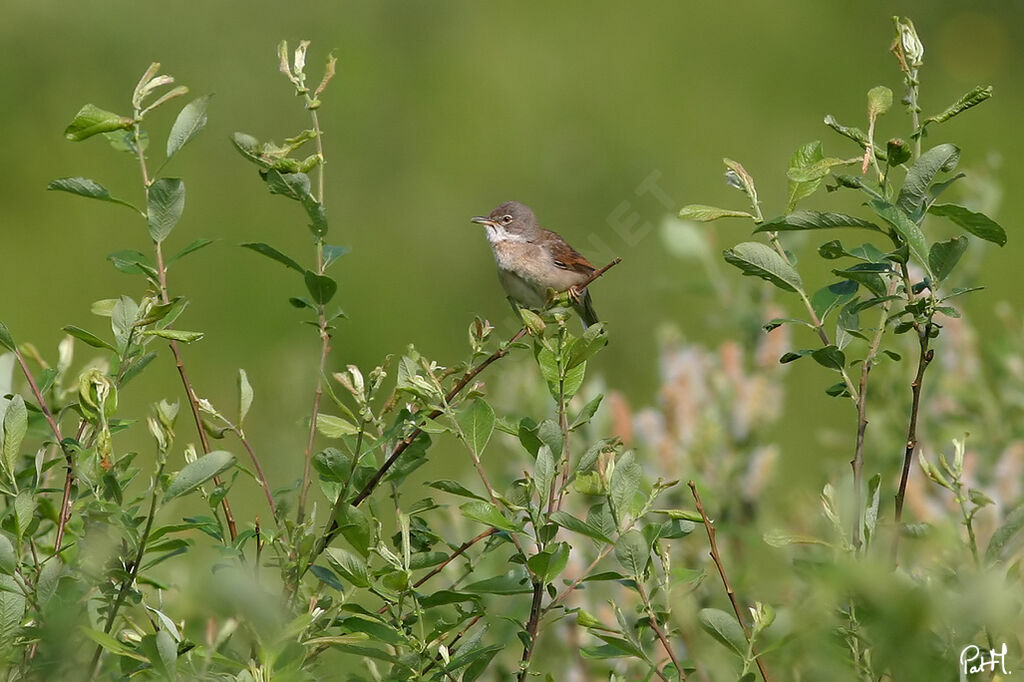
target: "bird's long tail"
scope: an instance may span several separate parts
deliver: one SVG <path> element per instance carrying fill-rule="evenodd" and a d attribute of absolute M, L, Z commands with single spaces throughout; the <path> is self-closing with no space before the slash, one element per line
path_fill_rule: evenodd
<path fill-rule="evenodd" d="M 585 290 L 578 303 L 573 306 L 575 310 L 579 315 L 583 323 L 583 327 L 585 328 L 600 321 L 594 309 L 591 296 L 589 291 Z"/>

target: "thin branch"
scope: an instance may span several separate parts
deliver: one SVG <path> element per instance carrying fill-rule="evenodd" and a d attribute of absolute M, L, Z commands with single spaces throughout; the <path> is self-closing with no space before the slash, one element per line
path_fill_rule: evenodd
<path fill-rule="evenodd" d="M 322 383 L 328 355 L 330 351 L 330 337 L 324 304 L 318 304 L 318 327 L 321 340 L 321 348 L 309 430 L 304 456 L 303 478 L 298 499 L 296 519 L 297 525 L 301 525 L 304 519 L 309 488 L 311 484 L 310 472 L 318 418 L 323 391 Z M 322 134 L 316 109 L 310 110 L 318 157 L 318 178 L 317 201 L 322 207 L 324 203 L 325 171 L 324 167 L 326 162 L 322 142 Z M 324 241 L 322 236 L 318 235 L 316 241 L 316 262 L 318 275 L 324 275 L 325 263 L 323 252 Z M 311 99 L 306 95 L 307 104 Z"/>
<path fill-rule="evenodd" d="M 643 581 L 637 580 L 636 585 L 642 601 L 647 611 L 649 622 L 651 626 L 676 669 L 680 679 L 685 680 L 687 678 L 682 666 L 677 658 L 673 649 L 664 632 L 658 624 L 654 609 L 643 585 Z M 661 671 L 656 669 L 656 671 L 663 679 L 667 679 Z"/>
<path fill-rule="evenodd" d="M 304 455 L 304 462 L 303 477 L 297 507 L 297 524 L 301 525 L 305 515 L 305 508 L 311 480 L 310 472 L 318 418 L 323 391 L 322 381 L 326 364 L 326 360 L 330 350 L 330 336 L 327 330 L 326 316 L 321 305 L 318 322 L 321 339 L 321 346 L 320 355 L 309 430 Z M 318 269 L 322 272 L 322 257 L 318 257 L 319 264 Z M 320 247 L 317 254 L 322 253 Z"/>
<path fill-rule="evenodd" d="M 568 585 L 549 603 L 545 610 L 545 613 L 560 603 L 596 568 L 597 564 L 609 554 L 614 548 L 614 544 L 607 544 L 594 560 Z"/>
<path fill-rule="evenodd" d="M 528 639 L 524 646 L 520 667 L 520 671 L 517 677 L 518 682 L 525 680 L 528 673 L 530 662 L 536 641 L 541 614 L 541 606 L 544 590 L 543 582 L 535 579 L 533 583 L 533 595 L 529 617 L 525 627 Z"/>
<path fill-rule="evenodd" d="M 898 551 L 904 499 L 914 453 L 917 446 L 917 428 L 922 387 L 924 375 L 934 355 L 934 351 L 929 348 L 933 323 L 929 320 L 923 327 L 918 328 L 919 346 L 920 350 L 917 371 L 914 379 L 911 385 L 912 399 L 903 464 L 899 487 L 895 500 L 895 517 L 896 531 L 893 538 L 892 555 L 892 561 L 894 565 L 898 564 Z"/>
<path fill-rule="evenodd" d="M 202 422 L 198 405 L 198 399 L 187 374 L 177 341 L 171 339 L 169 343 L 179 375 L 183 384 L 204 453 L 209 454 L 211 450 Z M 134 145 L 139 164 L 143 184 L 145 203 L 148 207 L 149 192 L 152 182 L 148 174 L 142 142 L 140 125 L 136 122 L 134 129 Z M 166 266 L 163 258 L 161 241 L 154 241 L 154 248 L 156 259 L 161 301 L 165 305 L 170 304 L 166 273 Z M 226 493 L 220 501 L 232 542 L 237 538 L 237 528 Z M 222 486 L 220 477 L 215 475 L 213 481 L 216 486 Z"/>
<path fill-rule="evenodd" d="M 15 344 L 13 351 L 25 377 L 54 436 L 65 457 L 66 465 L 66 474 L 62 502 L 59 514 L 54 550 L 54 555 L 59 553 L 67 521 L 70 515 L 70 499 L 73 480 L 73 459 L 72 452 L 64 440 L 59 426 L 44 398 L 21 352 Z"/>
<path fill-rule="evenodd" d="M 701 516 L 710 542 L 710 555 L 716 566 L 738 621 L 749 644 L 750 640 L 750 633 L 743 619 L 741 610 L 735 597 L 734 591 L 729 582 L 719 554 L 715 538 L 716 532 L 705 511 L 694 481 L 690 480 L 688 484 L 694 498 L 698 512 Z M 754 656 L 755 660 L 764 682 L 770 682 L 760 658 L 751 645 L 751 652 Z"/>
<path fill-rule="evenodd" d="M 869 374 L 874 364 L 885 328 L 892 300 L 886 300 L 882 305 L 878 326 L 870 343 L 869 349 L 862 364 L 857 399 L 858 425 L 854 457 L 850 462 L 853 474 L 855 507 L 856 511 L 852 538 L 855 553 L 861 549 L 864 518 L 862 469 L 863 465 L 863 449 L 866 430 L 868 424 L 867 413 L 867 391 Z M 890 281 L 888 296 L 892 295 L 898 281 L 893 277 Z"/>
<path fill-rule="evenodd" d="M 119 589 L 116 599 L 109 611 L 103 632 L 109 634 L 117 614 L 125 599 L 129 590 L 134 584 L 142 562 L 154 520 L 159 497 L 159 482 L 162 475 L 165 463 L 165 455 L 163 455 L 152 484 L 150 507 L 143 534 L 140 539 L 135 557 L 129 569 L 128 576 Z M 97 666 L 103 649 L 102 645 L 97 645 L 90 664 L 88 679 L 95 679 Z"/>
<path fill-rule="evenodd" d="M 467 541 L 458 547 L 455 551 L 436 567 L 419 579 L 413 585 L 414 589 L 419 587 L 438 574 L 448 565 L 475 544 L 495 534 L 499 531 L 492 527 L 472 539 Z M 388 608 L 386 604 L 378 610 L 378 614 L 384 614 Z"/>
<path fill-rule="evenodd" d="M 257 477 L 260 483 L 276 526 L 279 532 L 285 531 L 278 513 L 268 481 L 264 473 L 259 460 L 253 448 L 240 427 L 228 422 L 229 429 L 238 437 L 244 448 L 248 453 L 255 468 Z"/>
<path fill-rule="evenodd" d="M 470 622 L 458 633 L 457 633 L 448 646 L 450 656 L 453 652 L 452 647 L 464 636 L 466 632 L 482 618 L 484 614 L 480 614 L 471 619 Z M 424 675 L 435 666 L 438 661 L 442 660 L 439 653 L 431 664 L 428 665 L 420 674 Z"/>
<path fill-rule="evenodd" d="M 548 503 L 548 515 L 553 509 L 560 510 L 564 496 L 566 482 L 569 476 L 570 456 L 570 433 L 567 415 L 567 403 L 565 395 L 565 370 L 562 365 L 562 358 L 564 347 L 564 338 L 565 328 L 563 323 L 559 330 L 559 346 L 558 363 L 559 379 L 558 406 L 559 426 L 562 434 L 563 448 L 561 455 L 562 467 L 561 476 L 555 476 L 552 481 Z M 555 490 L 559 490 L 556 501 L 555 496 Z"/>
<path fill-rule="evenodd" d="M 169 343 L 178 373 L 182 382 L 204 454 L 209 454 L 212 450 L 201 418 L 197 395 L 187 373 L 177 341 L 172 339 Z M 166 306 L 170 301 L 166 280 L 166 268 L 163 261 L 161 243 L 154 242 L 157 260 L 158 273 L 160 280 L 160 293 L 162 301 Z M 237 539 L 237 528 L 226 494 L 221 500 L 221 506 L 225 516 L 231 540 Z M 222 482 L 219 476 L 214 476 L 213 481 L 216 486 L 221 486 Z"/>

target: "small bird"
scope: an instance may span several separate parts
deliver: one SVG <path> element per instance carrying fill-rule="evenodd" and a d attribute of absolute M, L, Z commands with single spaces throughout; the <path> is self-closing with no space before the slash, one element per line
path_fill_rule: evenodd
<path fill-rule="evenodd" d="M 580 316 L 585 328 L 599 321 L 588 290 L 579 291 L 578 287 L 597 269 L 559 235 L 540 226 L 532 210 L 524 204 L 517 201 L 508 201 L 499 205 L 487 216 L 472 217 L 471 221 L 483 225 L 497 264 L 499 279 L 508 296 L 525 307 L 540 309 L 546 305 L 548 288 L 558 292 L 568 292 L 574 302 L 573 307 Z"/>

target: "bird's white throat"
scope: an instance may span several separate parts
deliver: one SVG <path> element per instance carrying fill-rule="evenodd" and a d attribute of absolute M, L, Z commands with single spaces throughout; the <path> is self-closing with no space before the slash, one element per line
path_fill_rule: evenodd
<path fill-rule="evenodd" d="M 520 234 L 510 232 L 500 225 L 491 225 L 489 224 L 485 226 L 487 239 L 492 245 L 504 242 L 525 242 L 529 241 L 526 237 Z"/>

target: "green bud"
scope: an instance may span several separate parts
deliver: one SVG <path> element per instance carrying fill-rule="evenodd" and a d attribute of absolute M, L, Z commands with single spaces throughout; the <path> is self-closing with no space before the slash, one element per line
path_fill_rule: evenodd
<path fill-rule="evenodd" d="M 891 166 L 897 166 L 907 161 L 911 158 L 912 152 L 910 145 L 904 140 L 900 138 L 892 138 L 887 143 L 887 163 Z"/>

